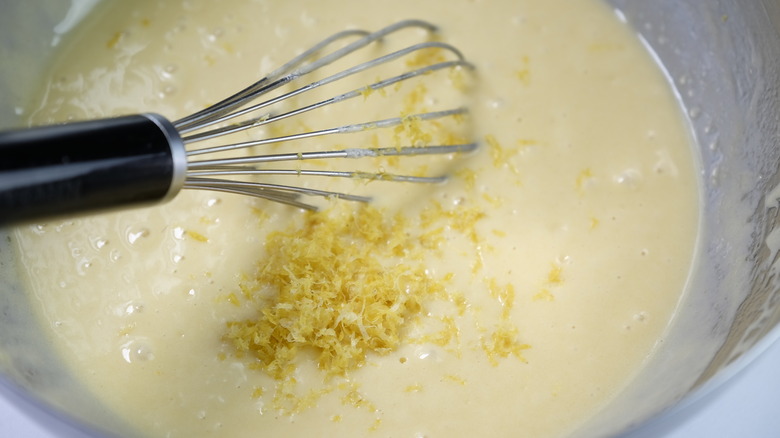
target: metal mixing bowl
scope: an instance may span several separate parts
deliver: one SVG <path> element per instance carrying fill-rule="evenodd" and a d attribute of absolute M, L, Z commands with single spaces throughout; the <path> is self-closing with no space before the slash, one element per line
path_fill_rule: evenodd
<path fill-rule="evenodd" d="M 674 323 L 651 360 L 626 391 L 579 431 L 580 436 L 636 435 L 649 436 L 673 415 L 725 382 L 780 335 L 780 279 L 776 262 L 780 256 L 780 182 L 780 89 L 780 0 L 609 0 L 619 15 L 629 22 L 664 68 L 690 122 L 697 144 L 703 209 L 697 256 L 690 279 L 690 290 Z M 15 274 L 14 259 L 4 231 L 0 230 L 0 393 L 63 436 L 95 437 L 109 434 L 128 435 L 131 428 L 106 410 L 68 375 L 35 327 L 31 311 Z M 0 102 L 0 129 L 20 124 L 15 109 L 31 94 L 58 38 L 79 20 L 79 11 L 93 4 L 95 0 L 42 0 L 27 2 L 0 0 Z"/>

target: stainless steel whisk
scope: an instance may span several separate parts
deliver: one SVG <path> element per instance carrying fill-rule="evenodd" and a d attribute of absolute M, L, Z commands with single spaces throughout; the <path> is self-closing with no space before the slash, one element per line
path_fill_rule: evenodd
<path fill-rule="evenodd" d="M 355 178 L 374 180 L 422 183 L 442 182 L 446 176 L 418 176 L 352 171 L 290 169 L 273 169 L 258 167 L 264 163 L 334 158 L 355 158 L 402 155 L 447 154 L 474 151 L 477 143 L 379 148 L 360 148 L 315 152 L 299 152 L 227 158 L 201 159 L 204 155 L 287 141 L 398 126 L 404 122 L 403 116 L 277 137 L 192 149 L 192 144 L 265 125 L 302 114 L 439 70 L 459 68 L 474 69 L 458 50 L 449 44 L 433 41 L 418 43 L 353 66 L 322 79 L 306 82 L 306 76 L 401 29 L 413 27 L 435 32 L 436 26 L 421 20 L 405 20 L 372 33 L 360 30 L 350 30 L 334 34 L 247 88 L 199 112 L 172 122 L 162 116 L 150 113 L 11 131 L 0 133 L 0 224 L 93 210 L 170 200 L 182 189 L 205 189 L 254 196 L 307 209 L 316 209 L 315 205 L 299 200 L 301 195 L 330 197 L 363 202 L 371 201 L 368 197 L 302 187 L 225 178 L 233 176 L 283 174 Z M 450 53 L 456 59 L 435 62 L 333 97 L 278 114 L 269 113 L 269 107 L 314 89 L 431 47 Z M 464 107 L 405 116 L 424 121 L 465 114 Z M 350 38 L 358 38 L 325 55 L 319 56 L 329 45 Z M 304 85 L 272 97 L 270 93 L 288 84 L 298 84 L 303 80 Z M 262 110 L 266 112 L 229 124 L 224 123 Z"/>

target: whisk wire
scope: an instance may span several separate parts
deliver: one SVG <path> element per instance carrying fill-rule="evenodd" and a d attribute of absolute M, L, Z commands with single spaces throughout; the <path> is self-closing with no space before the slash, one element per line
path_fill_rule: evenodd
<path fill-rule="evenodd" d="M 421 20 L 405 20 L 373 32 L 354 30 L 339 32 L 323 40 L 260 80 L 231 96 L 192 115 L 172 122 L 186 145 L 217 138 L 268 125 L 344 101 L 440 70 L 462 68 L 475 69 L 453 45 L 435 41 L 420 42 L 346 68 L 321 79 L 311 81 L 274 97 L 270 94 L 288 84 L 298 82 L 308 75 L 398 31 L 408 28 L 420 28 L 430 32 L 436 30 L 436 26 Z M 319 196 L 363 202 L 368 202 L 371 198 L 339 192 L 260 182 L 222 179 L 231 176 L 266 176 L 271 175 L 320 176 L 396 182 L 437 183 L 444 181 L 446 176 L 402 175 L 384 172 L 260 168 L 264 163 L 339 158 L 353 158 L 464 153 L 475 150 L 476 143 L 430 146 L 412 146 L 381 148 L 346 148 L 341 150 L 282 153 L 255 156 L 193 160 L 193 157 L 337 134 L 345 134 L 399 126 L 411 120 L 422 122 L 467 114 L 466 108 L 454 108 L 366 122 L 349 124 L 330 128 L 257 139 L 187 150 L 187 173 L 183 188 L 211 190 L 255 196 L 307 209 L 317 208 L 298 199 L 298 195 Z M 276 105 L 313 90 L 426 49 L 436 49 L 455 57 L 449 61 L 431 57 L 430 63 L 320 101 L 275 114 L 271 111 Z M 331 44 L 354 37 L 358 39 L 321 56 Z M 251 115 L 262 110 L 262 115 Z M 241 117 L 241 121 L 229 122 Z"/>

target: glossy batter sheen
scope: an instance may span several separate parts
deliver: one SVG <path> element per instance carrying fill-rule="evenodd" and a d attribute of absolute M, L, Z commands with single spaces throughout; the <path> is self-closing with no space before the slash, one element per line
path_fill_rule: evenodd
<path fill-rule="evenodd" d="M 338 182 L 341 189 L 372 194 L 388 219 L 402 211 L 412 227 L 424 227 L 423 212 L 440 207 L 440 237 L 426 254 L 408 262 L 424 264 L 432 277 L 447 283 L 447 297 L 429 303 L 428 313 L 410 332 L 450 320 L 458 341 L 405 343 L 387 355 L 369 354 L 366 365 L 327 382 L 311 358 L 301 357 L 294 377 L 300 395 L 314 394 L 309 405 L 286 411 L 273 401 L 280 383 L 235 354 L 224 340 L 226 322 L 251 317 L 254 310 L 228 300 L 263 258 L 267 232 L 301 223 L 304 212 L 243 197 L 207 192 L 185 192 L 167 205 L 20 227 L 15 234 L 31 297 L 63 358 L 98 396 L 146 435 L 163 437 L 350 436 L 442 437 L 501 436 L 561 436 L 572 432 L 628 384 L 661 339 L 684 290 L 697 232 L 697 188 L 688 134 L 664 77 L 629 29 L 602 2 L 581 0 L 323 1 L 174 1 L 114 2 L 99 8 L 64 45 L 39 102 L 29 107 L 31 124 L 149 111 L 179 118 L 249 83 L 324 36 L 351 27 L 376 29 L 405 18 L 424 18 L 441 26 L 439 38 L 459 48 L 478 67 L 465 90 L 430 77 L 427 96 L 449 96 L 470 103 L 470 133 L 482 144 L 480 151 L 466 157 L 441 158 L 453 176 L 446 185 L 427 187 L 378 183 Z M 485 342 L 501 327 L 511 327 L 511 341 L 524 346 L 521 354 L 490 354 Z M 388 104 L 379 95 L 346 104 L 370 116 Z M 326 114 L 307 123 L 328 125 L 336 114 Z M 354 206 L 337 202 L 333 215 Z M 471 214 L 472 222 L 455 222 Z"/>

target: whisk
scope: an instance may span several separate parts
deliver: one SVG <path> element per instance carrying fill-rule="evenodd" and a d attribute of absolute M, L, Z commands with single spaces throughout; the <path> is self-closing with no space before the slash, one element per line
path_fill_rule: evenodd
<path fill-rule="evenodd" d="M 462 107 L 389 118 L 294 134 L 193 149 L 192 144 L 263 126 L 309 112 L 439 70 L 474 68 L 454 46 L 436 41 L 424 41 L 371 59 L 317 80 L 306 79 L 314 72 L 402 29 L 419 28 L 435 33 L 436 26 L 421 20 L 404 20 L 377 31 L 347 30 L 330 36 L 250 86 L 227 98 L 196 113 L 175 121 L 150 113 L 18 130 L 0 133 L 0 223 L 9 223 L 88 211 L 170 200 L 182 189 L 211 190 L 253 196 L 306 209 L 317 209 L 315 205 L 300 198 L 310 196 L 369 202 L 369 197 L 297 186 L 274 184 L 245 178 L 261 179 L 265 175 L 325 176 L 414 183 L 439 183 L 447 177 L 402 175 L 379 172 L 291 169 L 271 169 L 262 166 L 270 162 L 411 155 L 450 154 L 469 152 L 476 148 L 476 143 L 374 148 L 351 148 L 327 151 L 276 153 L 267 155 L 203 158 L 207 155 L 282 142 L 399 126 L 409 117 L 422 122 L 465 114 L 467 110 Z M 452 60 L 437 60 L 403 73 L 342 94 L 288 111 L 274 113 L 270 107 L 312 90 L 420 51 L 433 48 L 449 54 Z M 289 84 L 293 91 L 283 92 L 280 88 Z M 336 44 L 341 45 L 326 54 L 320 54 Z"/>

